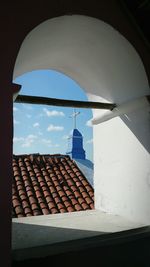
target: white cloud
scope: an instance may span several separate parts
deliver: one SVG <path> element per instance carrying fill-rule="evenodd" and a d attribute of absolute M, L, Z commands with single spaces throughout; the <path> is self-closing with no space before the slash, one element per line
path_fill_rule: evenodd
<path fill-rule="evenodd" d="M 67 140 L 69 137 L 69 135 L 64 135 L 62 138 L 63 140 Z"/>
<path fill-rule="evenodd" d="M 56 126 L 52 124 L 50 124 L 47 129 L 47 131 L 50 131 L 48 132 L 53 131 L 63 131 L 64 129 L 64 127 L 62 126 Z"/>
<path fill-rule="evenodd" d="M 24 139 L 23 137 L 14 137 L 13 140 L 14 143 L 20 142 L 25 140 Z"/>
<path fill-rule="evenodd" d="M 46 138 L 40 140 L 40 142 L 41 142 L 48 147 L 52 147 L 55 148 L 61 146 L 58 144 L 52 144 L 52 141 L 49 139 L 44 139 Z"/>
<path fill-rule="evenodd" d="M 37 122 L 36 121 L 33 125 L 33 127 L 39 127 L 41 125 Z"/>
<path fill-rule="evenodd" d="M 31 134 L 26 137 L 14 137 L 13 140 L 14 143 L 23 142 L 21 146 L 24 147 L 30 147 L 37 137 L 38 136 L 34 135 Z"/>
<path fill-rule="evenodd" d="M 42 141 L 41 139 L 42 143 L 47 144 L 51 144 L 51 140 L 49 139 L 42 139 Z"/>
<path fill-rule="evenodd" d="M 36 139 L 38 137 L 35 135 L 31 134 L 26 137 L 29 139 Z"/>
<path fill-rule="evenodd" d="M 88 144 L 92 144 L 93 143 L 93 139 L 91 139 L 86 142 Z"/>
<path fill-rule="evenodd" d="M 13 110 L 14 112 L 19 110 L 18 109 L 17 107 L 13 107 Z"/>
<path fill-rule="evenodd" d="M 15 125 L 20 123 L 20 122 L 14 119 L 14 123 Z"/>
<path fill-rule="evenodd" d="M 22 147 L 30 147 L 32 145 L 33 141 L 34 140 L 30 140 L 26 141 L 23 145 L 22 143 Z"/>
<path fill-rule="evenodd" d="M 86 122 L 86 126 L 91 127 L 93 126 L 91 120 L 89 120 Z"/>
<path fill-rule="evenodd" d="M 55 116 L 65 116 L 65 115 L 62 111 L 58 111 L 54 110 L 50 111 L 48 109 L 44 108 L 43 110 L 48 117 Z"/>
<path fill-rule="evenodd" d="M 22 147 L 29 147 L 36 141 L 34 140 L 38 137 L 35 135 L 31 134 L 29 135 L 25 138 L 24 139 L 24 144 L 23 142 Z"/>

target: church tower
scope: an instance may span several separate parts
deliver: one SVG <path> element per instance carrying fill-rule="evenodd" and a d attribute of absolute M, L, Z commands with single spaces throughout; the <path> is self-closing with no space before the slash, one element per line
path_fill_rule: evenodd
<path fill-rule="evenodd" d="M 73 131 L 71 137 L 70 136 L 69 141 L 71 146 L 70 147 L 70 151 L 66 153 L 68 154 L 74 159 L 84 159 L 84 160 L 86 159 L 85 150 L 83 148 L 83 137 L 79 130 L 77 129 L 76 124 L 76 118 L 80 113 L 81 112 L 76 112 L 75 108 L 74 111 L 72 115 L 71 116 L 73 119 Z"/>

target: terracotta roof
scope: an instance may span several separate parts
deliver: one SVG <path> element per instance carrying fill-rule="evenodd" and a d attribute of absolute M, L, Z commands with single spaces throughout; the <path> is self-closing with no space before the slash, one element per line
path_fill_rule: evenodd
<path fill-rule="evenodd" d="M 92 209 L 94 208 L 94 192 L 92 187 L 87 180 L 76 164 L 69 156 L 63 155 L 46 155 L 33 154 L 29 155 L 18 155 L 13 156 L 13 169 L 14 175 L 13 179 L 12 192 L 13 217 L 20 217 L 42 215 L 78 211 Z"/>

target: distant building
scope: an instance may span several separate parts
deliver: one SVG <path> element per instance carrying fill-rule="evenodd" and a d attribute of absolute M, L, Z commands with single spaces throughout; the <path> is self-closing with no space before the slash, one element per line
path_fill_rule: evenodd
<path fill-rule="evenodd" d="M 74 118 L 73 119 L 73 130 L 72 134 L 69 138 L 68 141 L 69 143 L 68 150 L 67 154 L 71 156 L 72 159 L 81 159 L 85 160 L 86 158 L 86 154 L 84 149 L 83 148 L 83 137 L 80 131 L 77 129 L 76 124 L 76 118 L 80 113 L 81 112 L 76 112 L 74 108 L 74 111 L 72 115 L 70 117 Z"/>
<path fill-rule="evenodd" d="M 70 156 L 71 158 L 75 160 L 76 163 L 80 169 L 87 179 L 89 183 L 93 186 L 93 179 L 94 167 L 93 162 L 89 161 L 91 160 L 86 159 L 86 153 L 83 147 L 83 136 L 79 130 L 77 129 L 76 122 L 76 118 L 80 113 L 81 112 L 76 112 L 74 108 L 74 111 L 72 115 L 71 116 L 73 119 L 73 130 L 71 135 L 68 139 L 68 150 L 66 154 Z"/>
<path fill-rule="evenodd" d="M 75 129 L 74 128 L 73 133 L 70 139 L 71 147 L 71 151 L 70 151 L 66 153 L 72 157 L 70 158 L 77 159 L 81 159 L 85 160 L 86 158 L 86 154 L 84 149 L 83 148 L 83 137 L 81 133 L 80 133 L 78 129 Z"/>

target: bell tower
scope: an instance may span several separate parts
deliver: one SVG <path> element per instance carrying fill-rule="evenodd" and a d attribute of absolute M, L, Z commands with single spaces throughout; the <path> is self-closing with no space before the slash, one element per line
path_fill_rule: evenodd
<path fill-rule="evenodd" d="M 74 159 L 84 159 L 84 160 L 86 159 L 85 150 L 83 148 L 83 137 L 79 130 L 77 128 L 77 124 L 76 120 L 77 116 L 81 113 L 80 112 L 76 112 L 75 108 L 73 112 L 73 114 L 69 117 L 73 118 L 73 131 L 71 137 L 69 139 L 70 144 L 71 142 L 70 150 L 72 150 L 66 153 L 68 154 Z"/>

